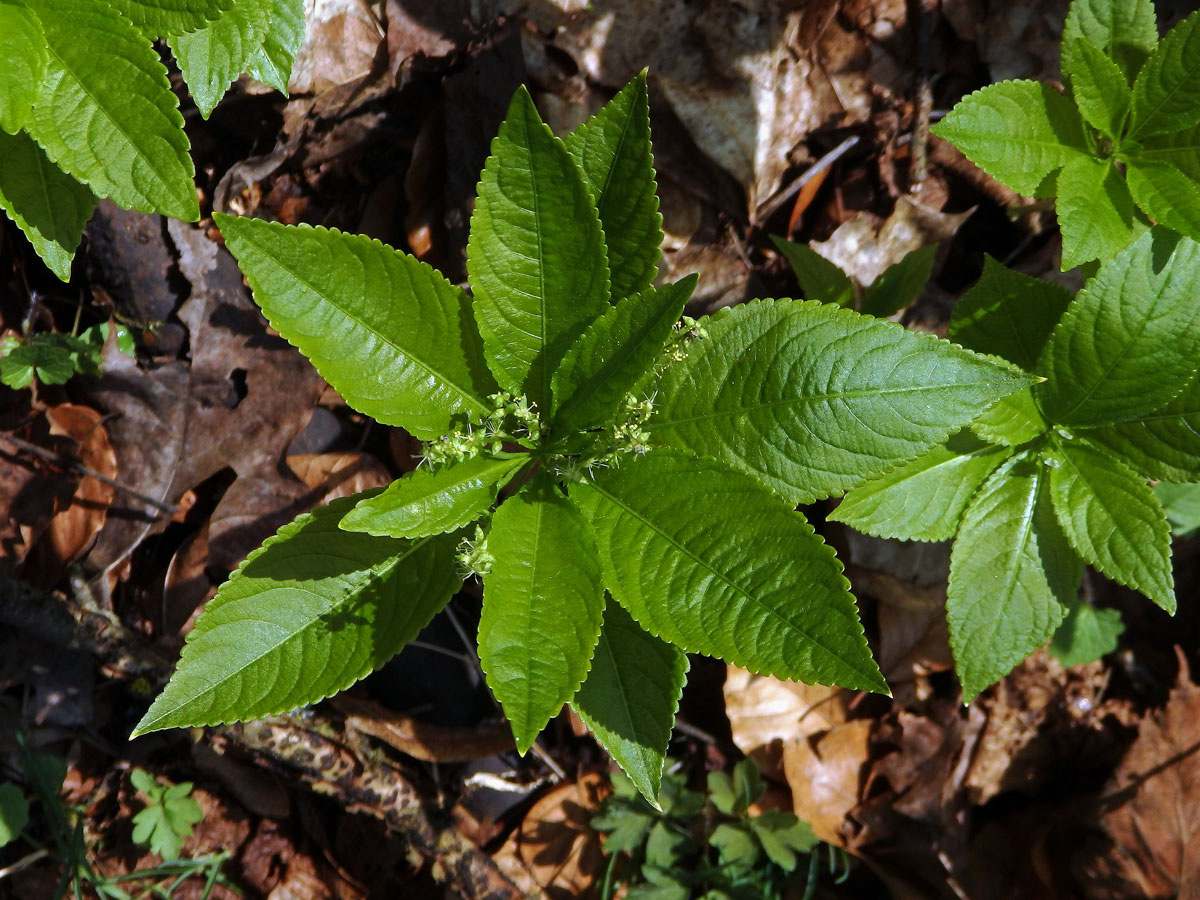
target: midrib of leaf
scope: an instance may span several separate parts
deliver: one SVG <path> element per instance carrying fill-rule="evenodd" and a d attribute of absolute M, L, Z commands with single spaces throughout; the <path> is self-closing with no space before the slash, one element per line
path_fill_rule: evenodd
<path fill-rule="evenodd" d="M 540 201 L 537 176 L 535 172 L 536 162 L 534 152 L 528 153 L 533 212 L 536 232 L 537 256 L 536 261 L 539 286 L 537 301 L 540 307 L 539 326 L 539 353 L 542 357 L 542 388 L 541 395 L 548 403 L 551 396 L 551 379 L 553 372 L 545 357 L 548 341 L 546 314 L 545 255 L 543 235 L 543 225 L 540 215 Z M 522 116 L 523 144 L 527 147 L 531 146 L 529 121 Z M 506 320 L 522 331 L 509 317 L 505 316 Z M 541 514 L 539 509 L 538 522 L 540 523 Z"/>
<path fill-rule="evenodd" d="M 598 644 L 604 644 L 604 651 L 610 664 L 610 668 L 615 674 L 621 701 L 621 711 L 629 733 L 637 733 L 633 717 L 628 713 L 631 707 L 624 681 L 623 672 L 618 665 L 608 641 L 599 641 Z M 624 733 L 615 729 L 611 729 L 619 734 Z"/>
<path fill-rule="evenodd" d="M 1014 316 L 1014 310 L 1010 308 L 1010 304 L 1001 301 L 1000 305 L 1005 317 L 1005 319 L 1018 345 L 1027 359 L 1032 358 L 1032 364 L 1036 365 L 1038 354 L 1031 354 L 1030 349 L 1025 342 L 1023 332 L 1018 326 L 1017 322 Z"/>
<path fill-rule="evenodd" d="M 112 127 L 121 134 L 129 145 L 138 148 L 138 154 L 142 155 L 141 145 L 114 119 L 108 109 L 86 86 L 79 78 L 75 71 L 68 66 L 60 54 L 56 52 L 52 44 L 48 43 L 47 50 L 57 61 L 63 74 L 70 76 L 81 91 L 95 104 L 96 108 L 102 112 L 105 118 Z M 147 167 L 152 178 L 169 194 L 173 194 L 173 187 L 160 177 L 155 166 L 151 165 Z"/>
<path fill-rule="evenodd" d="M 605 175 L 605 180 L 601 190 L 600 199 L 600 204 L 603 204 L 604 198 L 609 196 L 608 189 L 613 179 L 616 168 L 616 161 L 621 158 L 621 154 L 633 117 L 628 115 L 624 120 L 621 133 L 615 151 L 612 156 L 612 160 Z M 600 216 L 601 223 L 603 223 L 603 216 Z"/>
<path fill-rule="evenodd" d="M 1151 111 L 1141 118 L 1138 128 L 1133 131 L 1128 137 L 1135 140 L 1142 127 L 1148 122 L 1153 122 L 1154 118 L 1165 104 L 1166 105 L 1176 92 L 1186 85 L 1190 86 L 1191 82 L 1187 79 L 1182 79 L 1171 89 Z M 1194 67 L 1190 70 L 1194 75 L 1200 68 L 1200 67 Z"/>
<path fill-rule="evenodd" d="M 533 582 L 537 571 L 540 548 L 540 541 L 542 534 L 541 523 L 545 509 L 544 503 L 534 503 L 535 508 L 534 533 L 532 552 L 532 563 L 526 580 L 527 586 L 525 593 L 527 599 L 532 594 Z M 525 638 L 523 643 L 526 648 L 532 650 L 537 646 L 532 629 L 532 617 L 530 608 L 531 604 L 527 601 L 524 626 Z M 532 678 L 522 678 L 525 697 L 525 710 L 529 710 L 533 702 L 532 691 L 533 687 Z"/>
<path fill-rule="evenodd" d="M 478 398 L 470 391 L 460 386 L 452 379 L 433 367 L 423 359 L 416 356 L 370 326 L 363 320 L 344 308 L 338 301 L 319 290 L 310 282 L 298 273 L 280 264 L 274 253 L 264 249 L 249 233 L 243 233 L 240 239 L 252 246 L 265 257 L 267 262 L 291 276 L 315 295 L 332 306 L 364 330 L 376 336 L 403 357 L 456 391 L 473 408 L 483 411 Z"/>
<path fill-rule="evenodd" d="M 286 633 L 284 637 L 244 663 L 238 671 L 227 671 L 225 678 L 213 683 L 189 698 L 189 703 L 209 695 L 266 656 L 300 636 L 316 621 L 339 609 L 349 597 L 361 592 L 367 585 L 385 575 L 418 550 L 435 536 L 430 536 L 414 542 L 407 551 L 389 559 L 384 563 L 369 569 L 354 579 L 348 579 L 348 583 L 330 606 L 315 617 L 305 621 L 302 626 Z M 325 600 L 328 596 L 300 586 L 291 586 L 286 589 L 306 594 Z M 341 559 L 355 566 L 360 564 L 359 560 L 331 553 L 325 555 L 332 559 Z M 174 711 L 169 709 L 157 720 L 145 724 L 150 728 Z M 273 624 L 258 620 L 263 624 Z"/>
<path fill-rule="evenodd" d="M 786 618 L 777 611 L 763 604 L 743 587 L 712 567 L 704 560 L 696 555 L 637 511 L 626 504 L 620 499 L 594 482 L 588 482 L 589 486 L 621 508 L 663 539 L 695 564 L 697 568 L 707 571 L 716 578 L 721 581 L 756 607 L 790 628 L 794 628 L 833 659 L 843 661 L 841 654 L 827 647 L 804 628 Z M 873 679 L 877 673 L 855 669 L 858 674 L 863 674 Z"/>

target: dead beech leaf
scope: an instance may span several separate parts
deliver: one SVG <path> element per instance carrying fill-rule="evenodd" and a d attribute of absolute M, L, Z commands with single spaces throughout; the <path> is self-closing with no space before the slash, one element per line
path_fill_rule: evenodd
<path fill-rule="evenodd" d="M 1124 878 L 1137 888 L 1130 897 L 1200 899 L 1200 688 L 1191 679 L 1186 659 L 1177 647 L 1180 666 L 1178 680 L 1164 708 L 1146 715 L 1139 724 L 1138 735 L 1111 779 L 1101 823 L 1114 844 L 1115 866 Z"/>
<path fill-rule="evenodd" d="M 498 867 L 521 891 L 550 900 L 576 900 L 595 896 L 595 884 L 602 876 L 607 864 L 599 834 L 588 823 L 610 791 L 608 780 L 601 774 L 591 772 L 576 782 L 563 785 L 551 791 L 532 807 L 519 828 L 495 856 Z"/>
<path fill-rule="evenodd" d="M 330 452 L 330 453 L 290 455 L 286 459 L 287 466 L 309 489 L 317 492 L 325 503 L 369 489 L 388 485 L 393 480 L 387 470 L 370 454 L 355 452 Z"/>
<path fill-rule="evenodd" d="M 342 695 L 330 701 L 344 715 L 347 728 L 369 735 L 408 755 L 425 761 L 449 763 L 474 761 L 513 749 L 514 741 L 510 726 L 505 721 L 466 726 L 446 726 L 423 722 L 416 718 L 398 713 L 372 701 Z"/>
<path fill-rule="evenodd" d="M 849 845 L 849 837 L 844 830 L 846 816 L 858 805 L 865 765 L 869 757 L 870 737 L 875 724 L 872 720 L 858 719 L 844 722 L 823 733 L 797 740 L 786 741 L 783 746 L 783 766 L 787 781 L 792 790 L 795 814 L 811 825 L 815 834 L 825 842 L 844 847 Z"/>

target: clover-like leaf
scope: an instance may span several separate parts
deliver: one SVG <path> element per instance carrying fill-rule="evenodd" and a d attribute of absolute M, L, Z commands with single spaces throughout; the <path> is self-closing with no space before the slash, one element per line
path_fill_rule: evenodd
<path fill-rule="evenodd" d="M 1129 136 L 1133 140 L 1142 140 L 1148 137 L 1180 131 L 1200 123 L 1200 11 L 1198 9 L 1173 28 L 1160 42 L 1150 58 L 1140 70 L 1134 87 Z"/>
<path fill-rule="evenodd" d="M 540 119 L 527 89 L 519 88 L 495 140 L 481 179 L 467 247 L 467 267 L 475 300 L 474 308 L 489 366 L 501 386 L 517 395 L 523 393 L 541 408 L 551 408 L 551 377 L 575 339 L 609 306 L 609 279 L 604 237 L 596 210 L 579 168 L 563 144 Z"/>
<path fill-rule="evenodd" d="M 749 669 L 782 678 L 884 692 L 887 688 L 867 647 L 848 584 L 833 553 L 802 516 L 752 478 L 711 460 L 660 448 L 627 465 L 599 473 L 593 482 L 573 485 L 570 497 L 580 505 L 597 539 L 606 588 L 647 631 L 690 652 L 705 653 Z"/>
<path fill-rule="evenodd" d="M 15 135 L 27 121 L 48 64 L 46 40 L 39 20 L 35 13 L 23 4 L 12 0 L 0 0 L 0 130 Z"/>
<path fill-rule="evenodd" d="M 217 214 L 216 221 L 272 326 L 310 359 L 321 374 L 351 406 L 382 423 L 401 426 L 423 439 L 434 439 L 449 430 L 452 422 L 462 417 L 481 418 L 492 409 L 487 397 L 497 389 L 483 363 L 480 340 L 471 317 L 469 298 L 428 265 L 372 239 L 323 228 L 295 227 Z"/>
<path fill-rule="evenodd" d="M 640 627 L 619 603 L 610 602 L 605 605 L 602 630 L 587 678 L 571 702 L 572 708 L 600 743 L 618 763 L 648 802 L 659 809 L 658 797 L 666 752 L 688 669 L 687 656 L 676 647 L 653 636 Z"/>
<path fill-rule="evenodd" d="M 165 728 L 215 724 L 281 713 L 316 702 L 346 688 L 387 661 L 416 635 L 448 601 L 461 583 L 454 559 L 455 535 L 443 535 L 408 541 L 343 531 L 337 523 L 364 495 L 353 495 L 300 516 L 253 552 L 221 587 L 189 633 L 176 672 L 135 729 L 134 736 Z"/>
<path fill-rule="evenodd" d="M 647 426 L 653 439 L 719 459 L 750 472 L 790 502 L 805 503 L 836 494 L 918 456 L 966 424 L 991 402 L 1033 382 L 1033 378 L 998 359 L 982 357 L 926 334 L 815 301 L 758 301 L 720 312 L 704 323 L 708 337 L 692 343 L 686 360 L 669 368 L 661 381 L 656 411 Z"/>
<path fill-rule="evenodd" d="M 1176 607 L 1172 569 L 1170 529 L 1164 510 L 1146 481 L 1118 460 L 1078 442 L 1061 440 L 1051 458 L 1058 464 L 1051 470 L 1050 486 L 1055 512 L 1071 545 L 1084 560 L 1106 576 L 1144 594 L 1172 615 Z"/>
<path fill-rule="evenodd" d="M 135 768 L 131 773 L 131 781 L 138 790 L 147 795 L 147 805 L 133 817 L 132 841 L 146 846 L 165 860 L 178 859 L 182 846 L 183 839 L 191 834 L 193 825 L 203 820 L 204 814 L 198 802 L 190 796 L 193 786 L 190 781 L 168 786 L 159 785 L 151 775 L 143 770 Z"/>
<path fill-rule="evenodd" d="M 1145 62 L 1155 50 L 1158 43 L 1158 33 L 1155 10 L 1152 0 L 1072 0 L 1061 37 L 1065 46 L 1078 39 L 1100 49 L 1113 59 L 1131 85 Z"/>

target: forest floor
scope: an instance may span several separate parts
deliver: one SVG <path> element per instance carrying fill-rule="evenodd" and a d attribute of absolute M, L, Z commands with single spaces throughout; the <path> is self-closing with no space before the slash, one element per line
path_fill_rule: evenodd
<path fill-rule="evenodd" d="M 127 737 L 168 675 L 195 615 L 240 560 L 280 526 L 318 503 L 384 484 L 416 465 L 417 441 L 354 413 L 262 319 L 210 219 L 191 225 L 99 205 L 67 285 L 54 281 L 11 225 L 0 230 L 0 332 L 68 331 L 115 319 L 136 335 L 136 359 L 107 346 L 103 374 L 0 395 L 0 782 L 20 769 L 19 742 L 66 761 L 63 808 L 78 810 L 76 833 L 56 834 L 49 802 L 33 806 L 45 854 L 20 841 L 0 850 L 0 898 L 53 898 L 72 845 L 100 882 L 158 865 L 159 858 L 133 840 L 133 818 L 147 803 L 129 780 L 138 767 L 169 783 L 190 782 L 204 816 L 183 844 L 182 859 L 202 861 L 170 896 L 196 899 L 219 864 L 213 898 L 600 898 L 608 861 L 590 821 L 610 790 L 607 759 L 568 711 L 550 723 L 535 752 L 520 758 L 481 678 L 471 640 L 481 592 L 470 582 L 411 648 L 340 698 L 265 723 Z M 205 122 L 180 89 L 205 216 L 214 210 L 367 233 L 464 280 L 464 246 L 479 171 L 514 89 L 526 83 L 556 134 L 570 130 L 648 66 L 667 281 L 700 272 L 691 316 L 757 297 L 795 296 L 798 287 L 768 237 L 811 241 L 864 285 L 914 248 L 940 242 L 934 279 L 898 320 L 942 335 L 955 299 L 979 276 L 985 252 L 1024 273 L 1064 282 L 1052 213 L 993 182 L 927 130 L 962 94 L 1001 78 L 1055 79 L 1065 0 L 592 0 L 318 0 L 288 99 L 243 80 Z M 844 560 L 893 699 L 781 682 L 694 657 L 669 755 L 691 787 L 752 755 L 768 778 L 762 808 L 791 808 L 840 854 L 820 855 L 816 898 L 1200 898 L 1200 690 L 1193 681 L 1200 622 L 1191 600 L 1199 572 L 1194 538 L 1176 541 L 1177 617 L 1092 573 L 1084 585 L 1095 605 L 1120 611 L 1126 628 L 1116 653 L 1069 669 L 1041 650 L 969 706 L 962 705 L 949 654 L 944 611 L 948 547 L 867 539 L 825 519 L 829 504 L 806 510 Z M 1170 26 L 1190 4 L 1160 4 L 1160 22 Z M 784 893 L 804 896 L 804 871 Z M 822 159 L 823 175 L 799 182 Z"/>

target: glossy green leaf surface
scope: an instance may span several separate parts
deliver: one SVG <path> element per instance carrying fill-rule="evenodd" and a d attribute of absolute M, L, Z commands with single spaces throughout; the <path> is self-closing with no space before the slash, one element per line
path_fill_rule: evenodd
<path fill-rule="evenodd" d="M 719 312 L 704 323 L 709 337 L 692 343 L 686 360 L 671 367 L 661 380 L 656 412 L 648 426 L 652 439 L 722 460 L 750 472 L 791 503 L 805 503 L 836 494 L 911 459 L 947 438 L 995 400 L 1031 383 L 1033 379 L 1000 360 L 981 357 L 946 341 L 816 301 L 758 301 Z"/>
<path fill-rule="evenodd" d="M 176 98 L 170 89 L 166 71 L 152 45 L 119 12 L 104 3 L 80 3 L 75 0 L 37 0 L 32 5 L 43 23 L 48 46 L 48 65 L 26 128 L 51 160 L 99 196 L 106 197 L 121 206 L 143 212 L 157 212 L 192 222 L 199 217 L 198 205 L 192 180 L 194 172 Z"/>
<path fill-rule="evenodd" d="M 1042 352 L 1037 371 L 1049 379 L 1034 390 L 1047 419 L 1057 425 L 1094 426 L 1132 420 L 1171 401 L 1195 375 L 1195 361 L 1200 352 L 1200 306 L 1194 302 L 1194 286 L 1200 278 L 1200 245 L 1186 238 L 1176 241 L 1166 232 L 1158 230 L 1147 234 L 1102 267 L 1077 296 L 1059 322 Z"/>
<path fill-rule="evenodd" d="M 582 171 L 585 183 L 594 198 L 605 238 L 613 301 L 621 299 L 648 288 L 655 277 L 663 237 L 657 197 L 651 145 L 647 84 L 643 73 L 628 84 L 594 116 L 563 139 L 566 148 Z"/>
<path fill-rule="evenodd" d="M 175 674 L 135 729 L 135 735 L 166 728 L 214 724 L 258 718 L 312 704 L 343 689 L 369 674 L 411 641 L 452 596 L 461 583 L 454 559 L 455 537 L 451 534 L 409 542 L 341 531 L 337 521 L 362 498 L 358 495 L 335 501 L 297 518 L 252 553 L 216 594 L 189 633 Z"/>
<path fill-rule="evenodd" d="M 1077 600 L 1071 607 L 1066 617 L 1055 633 L 1049 645 L 1049 652 L 1066 667 L 1093 662 L 1116 649 L 1124 627 L 1119 610 L 1113 609 L 1098 609 L 1081 600 Z"/>
<path fill-rule="evenodd" d="M 34 12 L 21 3 L 4 0 L 0 4 L 0 130 L 14 135 L 25 125 L 46 70 L 48 59 L 45 37 L 39 20 Z"/>
<path fill-rule="evenodd" d="M 495 501 L 500 489 L 529 459 L 525 454 L 515 458 L 497 459 L 481 456 L 446 465 L 438 469 L 421 468 L 396 480 L 381 493 L 361 500 L 339 523 L 343 530 L 397 538 L 414 538 L 453 531 L 475 520 L 485 513 Z"/>
<path fill-rule="evenodd" d="M 171 36 L 169 42 L 193 98 L 203 118 L 207 118 L 233 82 L 246 68 L 253 53 L 263 45 L 268 25 L 268 11 L 272 0 L 237 0 L 218 17 L 197 30 Z"/>
<path fill-rule="evenodd" d="M 1181 131 L 1200 122 L 1200 10 L 1197 10 L 1173 28 L 1159 43 L 1155 51 L 1139 72 L 1134 88 L 1129 137 L 1138 141 L 1154 135 Z"/>
<path fill-rule="evenodd" d="M 984 443 L 968 433 L 954 436 L 950 441 L 899 467 L 850 491 L 829 517 L 876 537 L 924 541 L 948 540 L 954 536 L 963 512 L 977 489 L 1008 455 L 1006 449 Z"/>
<path fill-rule="evenodd" d="M 1100 49 L 1113 59 L 1131 84 L 1144 63 L 1154 51 L 1158 42 L 1158 31 L 1153 0 L 1072 0 L 1063 31 L 1064 45 L 1079 38 Z"/>
<path fill-rule="evenodd" d="M 1153 137 L 1145 140 L 1141 149 L 1129 156 L 1131 162 L 1137 166 L 1147 160 L 1168 163 L 1177 168 L 1193 180 L 1200 180 L 1200 125 L 1175 133 Z"/>
<path fill-rule="evenodd" d="M 295 58 L 304 37 L 305 25 L 304 18 L 305 0 L 272 0 L 268 6 L 263 42 L 251 53 L 247 61 L 247 72 L 255 79 L 274 88 L 284 94 L 288 94 L 289 80 Z"/>
<path fill-rule="evenodd" d="M 1162 504 L 1173 535 L 1179 537 L 1191 534 L 1200 528 L 1200 484 L 1195 483 L 1179 484 L 1159 481 L 1153 488 L 1156 499 Z"/>
<path fill-rule="evenodd" d="M 1170 613 L 1174 613 L 1176 605 L 1172 570 L 1170 533 L 1165 513 L 1146 480 L 1117 460 L 1079 442 L 1060 440 L 1050 457 L 1056 464 L 1051 470 L 1050 486 L 1056 514 L 1071 545 L 1084 560 L 1108 577 L 1141 592 Z"/>
<path fill-rule="evenodd" d="M 1200 187 L 1194 179 L 1169 162 L 1135 157 L 1128 162 L 1126 172 L 1129 191 L 1139 207 L 1148 215 L 1160 223 L 1194 239 L 1200 239 Z"/>
<path fill-rule="evenodd" d="M 455 418 L 486 416 L 492 405 L 485 399 L 497 389 L 481 360 L 480 340 L 471 317 L 469 298 L 431 267 L 370 238 L 301 225 L 294 227 L 217 214 L 215 219 L 272 326 L 307 357 L 350 406 L 385 424 L 402 426 L 422 439 L 433 439 L 447 431 Z"/>
<path fill-rule="evenodd" d="M 551 377 L 573 342 L 609 306 L 609 279 L 604 237 L 598 216 L 580 170 L 564 146 L 542 122 L 526 89 L 517 92 L 491 149 L 479 187 L 467 251 L 467 267 L 475 299 L 474 310 L 490 369 L 503 388 L 526 396 L 543 409 L 551 406 Z"/>
<path fill-rule="evenodd" d="M 172 35 L 176 35 L 201 28 L 207 23 L 217 19 L 231 4 L 233 0 L 106 0 L 106 2 L 134 24 L 145 36 L 152 39 Z"/>
<path fill-rule="evenodd" d="M 1074 599 L 1083 569 L 1054 516 L 1050 494 L 1049 467 L 1022 455 L 1003 464 L 978 491 L 966 511 L 952 551 L 947 597 L 947 614 L 951 643 L 965 703 L 1010 671 L 1021 660 L 1051 637 Z"/>
<path fill-rule="evenodd" d="M 1064 42 L 1062 50 L 1062 68 L 1069 81 L 1074 99 L 1085 120 L 1102 133 L 1115 140 L 1120 138 L 1132 99 L 1129 83 L 1117 63 L 1098 46 L 1082 38 Z"/>
<path fill-rule="evenodd" d="M 645 798 L 656 806 L 666 753 L 688 668 L 687 656 L 676 647 L 653 636 L 640 627 L 620 604 L 610 601 L 605 605 L 603 626 L 587 678 L 571 703 L 573 709 L 600 743 L 618 763 Z"/>
<path fill-rule="evenodd" d="M 483 608 L 479 626 L 479 654 L 487 682 L 511 724 L 519 752 L 525 754 L 548 721 L 575 695 L 588 673 L 602 626 L 604 594 L 595 545 L 580 513 L 549 482 L 539 479 L 524 491 L 506 500 L 494 514 L 487 547 L 496 560 L 484 581 Z"/>
<path fill-rule="evenodd" d="M 992 84 L 963 98 L 940 123 L 933 127 L 933 133 L 955 145 L 967 158 L 993 177 L 1024 196 L 1045 196 L 1049 190 L 1043 184 L 1047 178 L 1073 159 L 1091 155 L 1086 144 L 1079 114 L 1072 101 L 1043 83 L 1017 80 Z"/>
<path fill-rule="evenodd" d="M 1028 442 L 1045 433 L 1049 427 L 1041 415 L 1030 389 L 1024 389 L 999 400 L 971 422 L 970 429 L 985 441 L 1011 447 L 1017 447 Z"/>
<path fill-rule="evenodd" d="M 1063 242 L 1061 267 L 1065 271 L 1097 258 L 1105 260 L 1115 256 L 1146 228 L 1135 211 L 1130 188 L 1110 160 L 1079 157 L 1067 163 L 1058 175 L 1056 209 Z"/>
<path fill-rule="evenodd" d="M 84 226 L 91 215 L 96 201 L 91 191 L 49 161 L 42 149 L 25 133 L 11 135 L 0 133 L 0 206 L 26 236 L 41 259 L 64 282 L 69 280 L 72 258 L 81 238 Z"/>
<path fill-rule="evenodd" d="M 880 275 L 864 293 L 861 311 L 866 314 L 886 318 L 893 315 L 909 305 L 918 297 L 931 277 L 938 247 L 936 243 L 911 251 Z"/>
<path fill-rule="evenodd" d="M 1139 473 L 1151 478 L 1179 482 L 1186 482 L 1200 479 L 1200 383 L 1193 381 L 1182 393 L 1165 406 L 1131 421 L 1112 426 L 1079 430 L 1078 435 L 1083 439 L 1125 460 Z"/>
<path fill-rule="evenodd" d="M 852 308 L 857 298 L 853 282 L 839 267 L 809 247 L 772 235 L 771 241 L 783 255 L 793 270 L 805 298 Z"/>
<path fill-rule="evenodd" d="M 619 301 L 589 326 L 567 353 L 553 378 L 553 391 L 557 409 L 554 426 L 566 432 L 604 424 L 617 413 L 625 397 L 654 366 L 697 281 L 696 276 L 689 276 L 681 281 L 658 289 L 652 288 Z"/>
<path fill-rule="evenodd" d="M 594 482 L 575 485 L 570 489 L 596 536 L 607 589 L 645 630 L 686 650 L 715 656 L 745 668 L 782 678 L 884 692 L 888 689 L 868 649 L 841 564 L 805 519 L 752 478 L 713 461 L 670 450 L 656 450 L 616 469 L 599 472 Z"/>

